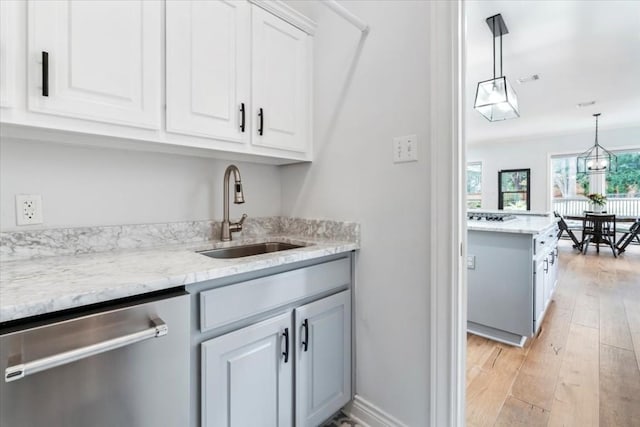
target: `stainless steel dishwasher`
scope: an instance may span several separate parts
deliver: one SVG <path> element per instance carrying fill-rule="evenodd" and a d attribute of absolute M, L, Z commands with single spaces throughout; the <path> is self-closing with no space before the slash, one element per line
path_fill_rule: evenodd
<path fill-rule="evenodd" d="M 14 427 L 33 426 L 95 427 L 180 426 L 189 425 L 189 299 L 184 289 L 105 307 L 18 325 L 6 326 L 0 332 L 0 356 L 4 377 L 0 382 L 0 426 Z"/>

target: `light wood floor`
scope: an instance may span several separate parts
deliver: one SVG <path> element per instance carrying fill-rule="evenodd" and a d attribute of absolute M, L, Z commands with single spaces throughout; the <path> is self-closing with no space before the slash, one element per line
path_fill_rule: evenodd
<path fill-rule="evenodd" d="M 529 340 L 523 349 L 515 348 L 472 335 L 467 337 L 467 426 L 601 426 L 605 427 L 640 426 L 640 246 L 630 246 L 624 254 L 615 259 L 609 250 L 602 248 L 598 256 L 593 247 L 585 257 L 575 252 L 567 242 L 561 241 L 559 283 L 538 337 Z"/>

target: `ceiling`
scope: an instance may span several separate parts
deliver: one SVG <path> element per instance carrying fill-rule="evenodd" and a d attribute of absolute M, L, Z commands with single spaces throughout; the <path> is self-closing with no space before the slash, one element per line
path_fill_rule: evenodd
<path fill-rule="evenodd" d="M 466 83 L 466 137 L 468 143 L 518 139 L 548 135 L 572 133 L 594 128 L 593 113 L 601 112 L 600 129 L 640 126 L 640 1 L 512 1 L 467 1 L 467 67 L 465 75 Z M 518 96 L 520 118 L 491 123 L 473 109 L 477 82 L 492 78 L 492 34 L 484 19 L 501 12 L 510 33 L 503 37 L 503 70 Z M 516 79 L 538 73 L 540 80 L 521 84 Z M 593 106 L 577 108 L 575 104 L 596 100 Z"/>

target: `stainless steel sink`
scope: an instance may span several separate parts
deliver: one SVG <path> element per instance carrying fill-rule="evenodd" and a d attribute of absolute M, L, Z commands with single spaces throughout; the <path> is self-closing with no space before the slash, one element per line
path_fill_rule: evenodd
<path fill-rule="evenodd" d="M 262 243 L 223 248 L 215 249 L 211 250 L 199 251 L 200 254 L 214 258 L 224 259 L 245 257 L 255 255 L 275 252 L 299 248 L 304 246 L 294 244 L 278 242 L 267 242 Z"/>

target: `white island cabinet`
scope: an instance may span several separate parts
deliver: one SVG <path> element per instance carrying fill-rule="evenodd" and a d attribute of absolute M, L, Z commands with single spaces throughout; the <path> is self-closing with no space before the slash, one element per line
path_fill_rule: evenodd
<path fill-rule="evenodd" d="M 469 332 L 498 341 L 518 346 L 524 345 L 526 339 L 536 334 L 540 327 L 557 283 L 558 252 L 557 247 L 558 234 L 557 219 L 549 216 L 517 216 L 516 219 L 499 222 L 468 220 L 468 319 L 467 327 Z"/>

